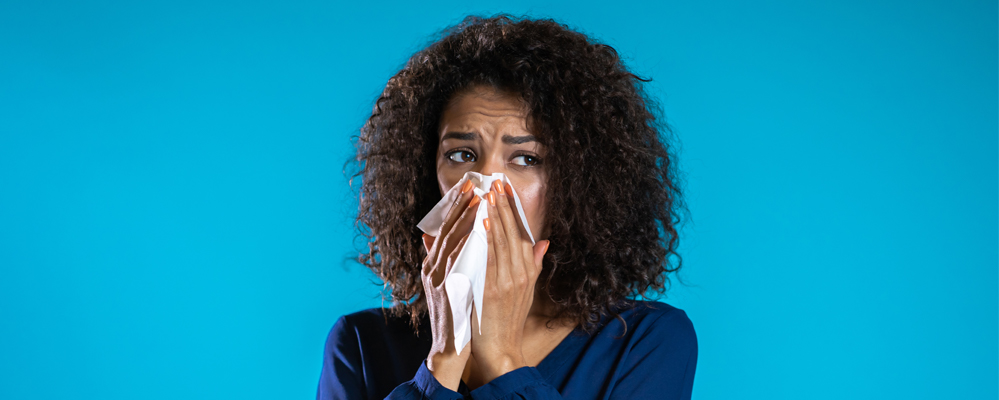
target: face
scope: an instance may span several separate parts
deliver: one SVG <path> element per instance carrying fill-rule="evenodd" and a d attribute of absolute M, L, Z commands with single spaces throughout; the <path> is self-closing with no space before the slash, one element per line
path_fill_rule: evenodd
<path fill-rule="evenodd" d="M 488 86 L 475 86 L 456 95 L 442 114 L 439 129 L 439 141 L 437 160 L 437 177 L 442 195 L 456 184 L 468 170 L 488 175 L 498 172 L 506 175 L 518 196 L 535 240 L 547 239 L 548 234 L 544 222 L 545 193 L 547 178 L 543 161 L 547 152 L 528 130 L 527 113 L 519 97 L 514 94 L 500 92 Z"/>

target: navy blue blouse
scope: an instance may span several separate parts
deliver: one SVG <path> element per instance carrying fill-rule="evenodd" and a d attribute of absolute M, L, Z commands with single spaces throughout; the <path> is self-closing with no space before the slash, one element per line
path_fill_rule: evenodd
<path fill-rule="evenodd" d="M 429 317 L 424 317 L 418 338 L 406 319 L 389 317 L 382 308 L 374 308 L 343 316 L 335 323 L 327 338 L 317 396 L 318 400 L 343 399 L 477 399 L 690 399 L 697 358 L 697 340 L 692 324 L 685 312 L 662 302 L 641 301 L 633 308 L 618 312 L 628 327 L 612 316 L 605 316 L 593 335 L 588 335 L 578 327 L 535 367 L 523 367 L 509 372 L 470 392 L 463 381 L 456 392 L 445 387 L 433 377 L 424 362 L 431 348 L 431 331 Z"/>

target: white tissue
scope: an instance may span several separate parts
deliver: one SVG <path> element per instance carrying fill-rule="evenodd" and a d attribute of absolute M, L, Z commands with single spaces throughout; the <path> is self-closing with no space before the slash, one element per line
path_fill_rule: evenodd
<path fill-rule="evenodd" d="M 459 353 L 470 340 L 472 332 L 470 323 L 472 306 L 474 304 L 481 335 L 482 300 L 486 273 L 488 252 L 486 232 L 482 222 L 488 216 L 487 201 L 483 198 L 479 203 L 472 229 L 444 282 L 445 289 L 450 303 L 455 339 L 455 347 Z M 500 172 L 487 176 L 474 172 L 467 172 L 460 181 L 452 187 L 426 216 L 419 222 L 418 227 L 429 236 L 439 237 L 441 226 L 452 205 L 460 194 L 461 187 L 470 179 L 473 183 L 473 191 L 476 196 L 483 197 L 489 190 L 491 184 L 497 180 L 507 184 L 512 193 L 518 216 L 526 230 L 532 244 L 535 242 L 518 196 L 506 176 Z"/>

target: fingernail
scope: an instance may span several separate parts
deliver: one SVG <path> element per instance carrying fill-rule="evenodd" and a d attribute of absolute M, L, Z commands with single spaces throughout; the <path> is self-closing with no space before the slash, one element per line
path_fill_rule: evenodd
<path fill-rule="evenodd" d="M 480 203 L 481 197 L 477 196 L 474 196 L 474 197 L 470 202 L 468 206 L 470 208 L 477 206 Z"/>
<path fill-rule="evenodd" d="M 545 246 L 543 252 L 543 254 L 546 254 L 548 249 L 549 249 L 550 243 L 550 241 L 546 241 Z"/>
<path fill-rule="evenodd" d="M 488 218 L 484 218 L 483 221 L 483 225 L 486 231 L 489 231 L 490 227 L 489 220 Z"/>
<path fill-rule="evenodd" d="M 487 193 L 487 198 L 490 204 L 490 205 L 495 206 L 495 197 L 493 192 L 491 191 Z"/>
<path fill-rule="evenodd" d="M 504 190 L 503 183 L 500 181 L 495 181 L 494 180 L 493 185 L 496 190 L 498 194 L 504 194 Z"/>
<path fill-rule="evenodd" d="M 467 180 L 463 186 L 462 185 L 461 193 L 465 193 L 469 191 L 473 186 L 473 183 L 469 179 L 468 182 Z"/>

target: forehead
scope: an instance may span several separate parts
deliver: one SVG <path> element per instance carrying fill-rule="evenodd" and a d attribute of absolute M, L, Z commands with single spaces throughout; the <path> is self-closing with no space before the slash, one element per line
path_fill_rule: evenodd
<path fill-rule="evenodd" d="M 520 97 L 512 93 L 498 91 L 489 87 L 479 86 L 456 94 L 447 105 L 441 117 L 440 128 L 440 135 L 449 130 L 487 130 L 482 133 L 497 133 L 501 131 L 508 131 L 527 132 L 527 113 L 525 104 Z"/>

